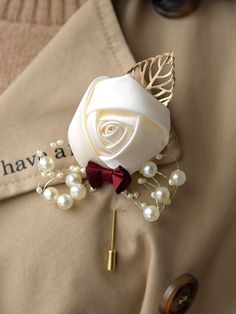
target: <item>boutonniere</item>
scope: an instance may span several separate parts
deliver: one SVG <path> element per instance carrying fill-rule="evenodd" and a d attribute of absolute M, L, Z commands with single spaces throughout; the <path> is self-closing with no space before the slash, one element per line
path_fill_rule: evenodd
<path fill-rule="evenodd" d="M 175 168 L 168 176 L 159 170 L 158 162 L 168 157 L 165 151 L 170 139 L 171 125 L 170 113 L 168 105 L 172 98 L 175 80 L 174 73 L 174 60 L 173 51 L 150 58 L 138 63 L 125 75 L 118 77 L 101 76 L 94 79 L 88 87 L 68 128 L 68 135 L 69 143 L 77 164 L 71 166 L 67 169 L 55 171 L 55 164 L 53 158 L 49 156 L 44 156 L 39 150 L 37 153 L 39 157 L 38 168 L 43 177 L 49 177 L 47 183 L 43 186 L 39 183 L 37 191 L 46 201 L 54 203 L 60 208 L 66 210 L 72 207 L 75 202 L 86 197 L 87 192 L 94 192 L 105 184 L 113 184 L 114 192 L 120 194 L 136 204 L 142 210 L 144 219 L 150 222 L 157 221 L 166 206 L 170 205 L 178 187 L 184 184 L 186 180 L 186 175 L 180 168 L 176 159 Z M 151 203 L 143 202 L 141 193 L 135 190 L 135 184 L 149 191 Z M 55 186 L 48 186 L 59 180 L 64 182 L 68 188 L 67 193 L 60 194 Z M 49 145 L 53 148 L 63 145 L 63 141 L 59 140 Z"/>
<path fill-rule="evenodd" d="M 175 80 L 174 75 L 174 60 L 173 51 L 150 58 L 138 63 L 125 75 L 112 78 L 105 76 L 101 76 L 92 81 L 84 95 L 73 118 L 69 127 L 68 136 L 70 147 L 78 164 L 63 170 L 54 171 L 55 164 L 52 157 L 44 155 L 38 150 L 39 159 L 38 166 L 42 176 L 49 177 L 49 181 L 42 188 L 40 183 L 36 190 L 49 202 L 55 202 L 62 209 L 70 209 L 75 201 L 84 198 L 89 190 L 93 192 L 105 183 L 109 183 L 113 185 L 115 193 L 122 194 L 143 210 L 144 218 L 148 221 L 152 222 L 158 219 L 165 206 L 170 204 L 178 186 L 184 185 L 186 178 L 185 173 L 180 169 L 176 160 L 176 168 L 168 177 L 160 171 L 157 164 L 159 160 L 167 156 L 162 153 L 169 141 L 171 121 L 168 105 L 172 98 Z M 153 200 L 152 204 L 143 203 L 138 192 L 132 191 L 132 183 L 135 179 L 139 184 L 148 189 Z M 60 195 L 55 187 L 48 186 L 56 180 L 64 181 L 69 189 L 69 193 Z M 59 147 L 64 143 L 61 139 L 49 145 L 53 148 Z M 167 184 L 162 184 L 164 177 Z"/>

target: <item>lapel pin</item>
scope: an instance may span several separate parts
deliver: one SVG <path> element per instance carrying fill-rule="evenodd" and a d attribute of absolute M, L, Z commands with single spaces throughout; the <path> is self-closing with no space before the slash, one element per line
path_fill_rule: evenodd
<path fill-rule="evenodd" d="M 116 266 L 116 257 L 117 253 L 114 247 L 115 245 L 115 236 L 116 218 L 116 211 L 114 208 L 112 211 L 112 221 L 111 236 L 111 240 L 110 249 L 108 250 L 107 261 L 107 271 L 114 271 Z"/>

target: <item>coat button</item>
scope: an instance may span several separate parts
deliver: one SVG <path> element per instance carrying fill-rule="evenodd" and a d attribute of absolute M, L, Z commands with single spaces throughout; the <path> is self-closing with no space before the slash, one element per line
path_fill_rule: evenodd
<path fill-rule="evenodd" d="M 191 13 L 191 12 L 195 10 L 198 4 L 199 0 L 152 0 L 155 8 L 157 12 L 166 17 L 173 18 L 177 18 L 185 16 Z"/>
<path fill-rule="evenodd" d="M 162 298 L 160 307 L 159 311 L 163 314 L 184 314 L 190 307 L 197 293 L 198 287 L 198 282 L 196 278 L 189 274 L 184 274 L 179 277 L 172 282 L 165 291 Z"/>

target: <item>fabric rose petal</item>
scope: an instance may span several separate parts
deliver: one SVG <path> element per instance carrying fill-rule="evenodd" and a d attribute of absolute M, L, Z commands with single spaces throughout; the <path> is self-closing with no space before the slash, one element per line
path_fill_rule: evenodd
<path fill-rule="evenodd" d="M 114 78 L 104 77 L 98 77 L 91 83 L 82 99 L 70 125 L 68 135 L 70 145 L 76 160 L 81 166 L 86 167 L 89 161 L 92 161 L 103 167 L 114 168 L 120 166 L 124 168 L 131 174 L 140 169 L 144 161 L 149 160 L 161 152 L 168 143 L 169 139 L 170 125 L 170 114 L 168 108 L 163 105 L 137 82 L 137 81 L 128 74 L 123 76 Z"/>

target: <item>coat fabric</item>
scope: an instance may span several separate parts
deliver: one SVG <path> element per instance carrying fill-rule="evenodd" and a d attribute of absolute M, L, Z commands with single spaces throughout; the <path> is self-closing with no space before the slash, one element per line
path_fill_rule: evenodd
<path fill-rule="evenodd" d="M 99 314 L 152 314 L 157 313 L 165 288 L 177 277 L 184 273 L 190 273 L 199 280 L 199 292 L 188 313 L 195 314 L 234 314 L 236 310 L 235 289 L 236 237 L 235 186 L 236 150 L 235 123 L 236 109 L 234 95 L 236 64 L 235 57 L 236 43 L 234 39 L 236 3 L 232 1 L 203 1 L 197 11 L 182 19 L 172 20 L 159 16 L 148 1 L 114 1 L 114 8 L 110 0 L 88 0 L 68 21 L 46 47 L 0 97 L 0 240 L 0 314 L 45 314 L 49 313 L 66 314 L 80 313 Z M 149 223 L 143 219 L 142 213 L 132 202 L 115 193 L 111 185 L 107 184 L 78 203 L 73 210 L 63 211 L 44 202 L 34 191 L 39 179 L 35 153 L 38 148 L 50 154 L 49 143 L 60 138 L 67 142 L 67 129 L 86 88 L 95 77 L 100 75 L 117 76 L 125 74 L 138 60 L 170 50 L 175 53 L 177 82 L 173 101 L 170 107 L 172 124 L 175 128 L 182 152 L 179 160 L 181 167 L 187 174 L 187 183 L 178 192 L 172 203 L 156 223 Z M 104 253 L 110 244 L 111 208 L 118 209 L 116 247 L 119 258 L 116 271 L 110 274 L 104 270 Z M 75 162 L 68 147 L 62 159 L 58 159 L 58 166 L 64 168 Z M 176 140 L 172 150 L 177 154 L 180 150 Z M 170 163 L 164 166 L 167 171 L 174 166 Z"/>

